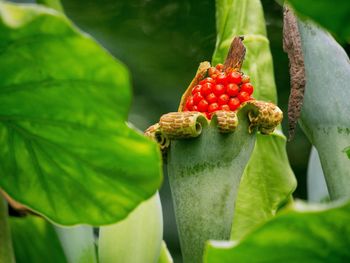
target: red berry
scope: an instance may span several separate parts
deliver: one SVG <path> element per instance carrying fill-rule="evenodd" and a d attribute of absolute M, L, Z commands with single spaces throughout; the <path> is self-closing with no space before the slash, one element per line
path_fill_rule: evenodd
<path fill-rule="evenodd" d="M 241 103 L 242 103 L 249 100 L 250 98 L 250 96 L 247 92 L 243 91 L 241 92 L 237 95 L 237 97 Z"/>
<path fill-rule="evenodd" d="M 215 68 L 220 71 L 223 71 L 224 65 L 220 63 L 218 64 L 217 64 Z"/>
<path fill-rule="evenodd" d="M 201 92 L 202 86 L 201 85 L 197 85 L 193 87 L 195 88 L 192 89 L 192 94 L 194 94 L 198 92 Z"/>
<path fill-rule="evenodd" d="M 238 95 L 237 94 L 239 93 L 239 88 L 237 84 L 236 84 L 231 83 L 227 85 L 226 88 L 226 92 L 229 96 L 233 97 Z"/>
<path fill-rule="evenodd" d="M 219 84 L 226 84 L 227 82 L 227 78 L 225 73 L 220 73 L 216 78 L 216 83 Z"/>
<path fill-rule="evenodd" d="M 219 110 L 219 105 L 216 103 L 211 103 L 208 108 L 208 111 L 209 113 Z"/>
<path fill-rule="evenodd" d="M 192 111 L 198 111 L 198 107 L 199 106 L 195 105 L 192 107 Z"/>
<path fill-rule="evenodd" d="M 208 108 L 208 104 L 209 105 L 207 101 L 203 99 L 198 103 L 197 108 L 198 106 L 198 111 L 202 112 L 206 112 Z"/>
<path fill-rule="evenodd" d="M 213 86 L 211 83 L 205 83 L 202 87 L 201 93 L 203 96 L 207 96 L 208 95 L 212 92 Z"/>
<path fill-rule="evenodd" d="M 240 105 L 240 100 L 237 98 L 231 98 L 228 103 L 228 105 L 230 109 L 230 110 L 235 111 Z"/>
<path fill-rule="evenodd" d="M 216 72 L 215 74 L 211 75 L 212 78 L 216 80 L 216 79 L 218 75 Z"/>
<path fill-rule="evenodd" d="M 217 98 L 214 93 L 210 93 L 210 94 L 206 96 L 206 100 L 207 100 L 209 104 L 213 103 L 217 101 Z"/>
<path fill-rule="evenodd" d="M 226 104 L 222 105 L 220 105 L 219 108 L 220 110 L 229 111 L 230 111 L 230 107 Z"/>
<path fill-rule="evenodd" d="M 253 85 L 252 84 L 248 82 L 249 83 L 245 83 L 241 85 L 241 90 L 240 88 L 241 93 L 242 91 L 246 92 L 250 95 L 253 93 L 254 89 Z"/>
<path fill-rule="evenodd" d="M 219 96 L 218 99 L 218 104 L 221 105 L 227 104 L 229 100 L 229 96 L 227 94 L 223 94 Z"/>
<path fill-rule="evenodd" d="M 189 110 L 192 110 L 194 104 L 193 97 L 191 96 L 189 96 L 186 102 L 186 103 L 185 107 Z"/>
<path fill-rule="evenodd" d="M 250 77 L 247 75 L 242 75 L 242 83 L 246 83 L 250 82 Z"/>
<path fill-rule="evenodd" d="M 206 117 L 209 119 L 211 119 L 211 114 L 207 112 L 205 112 Z"/>
<path fill-rule="evenodd" d="M 210 77 L 208 77 L 204 79 L 199 82 L 200 85 L 202 85 L 206 83 L 210 83 L 214 84 L 216 82 Z"/>
<path fill-rule="evenodd" d="M 198 92 L 193 95 L 193 99 L 194 105 L 197 105 L 203 98 L 202 94 L 199 92 Z"/>
<path fill-rule="evenodd" d="M 214 86 L 213 91 L 216 96 L 219 96 L 225 93 L 225 86 L 221 84 L 218 84 Z"/>
<path fill-rule="evenodd" d="M 242 79 L 241 74 L 239 72 L 233 71 L 234 72 L 230 72 L 227 76 L 227 79 L 229 83 L 231 83 L 240 84 Z"/>

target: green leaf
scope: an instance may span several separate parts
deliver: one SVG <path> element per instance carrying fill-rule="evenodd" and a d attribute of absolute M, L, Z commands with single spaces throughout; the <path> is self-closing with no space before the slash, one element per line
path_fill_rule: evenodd
<path fill-rule="evenodd" d="M 316 2 L 312 0 L 287 0 L 300 15 L 309 17 L 343 40 L 350 42 L 350 25 L 348 22 L 350 15 L 350 5 L 348 0 L 339 0 L 335 1 L 327 0 L 319 0 Z"/>
<path fill-rule="evenodd" d="M 0 186 L 16 200 L 52 220 L 67 225 L 82 223 L 97 225 L 112 223 L 122 219 L 143 200 L 149 198 L 161 184 L 160 154 L 157 145 L 128 127 L 125 122 L 130 102 L 129 76 L 124 66 L 112 57 L 88 36 L 76 29 L 66 17 L 53 10 L 34 5 L 20 5 L 0 3 L 0 10 L 0 95 Z"/>
<path fill-rule="evenodd" d="M 8 205 L 0 192 L 0 262 L 14 263 L 15 259 L 13 249 L 11 238 L 9 222 L 8 217 Z"/>
<path fill-rule="evenodd" d="M 289 202 L 296 185 L 292 170 L 288 164 L 288 157 L 285 148 L 286 142 L 284 136 L 275 135 L 257 135 L 257 141 L 249 162 L 242 179 L 238 193 L 238 198 L 236 202 L 235 215 L 232 226 L 231 239 L 239 239 L 243 237 L 253 229 L 276 215 L 279 208 Z"/>
<path fill-rule="evenodd" d="M 61 246 L 57 235 L 52 225 L 42 218 L 35 216 L 29 216 L 22 218 L 11 218 L 10 221 L 12 236 L 16 259 L 16 263 L 30 263 L 39 262 L 62 263 L 66 263 L 67 261 Z"/>
<path fill-rule="evenodd" d="M 161 250 L 163 230 L 163 225 L 162 210 L 159 196 L 158 193 L 156 195 L 141 204 L 123 220 L 114 225 L 106 226 L 100 228 L 99 245 L 99 262 L 102 263 L 157 263 Z"/>
<path fill-rule="evenodd" d="M 205 263 L 232 263 L 230 262 L 249 263 L 262 262 L 271 263 L 278 262 L 291 263 L 300 262 L 317 263 L 330 262 L 338 263 L 350 261 L 350 225 L 348 224 L 350 217 L 350 202 L 325 205 L 307 205 L 300 202 L 296 202 L 293 207 L 282 213 L 248 235 L 240 243 L 230 242 L 210 242 L 206 249 L 205 258 Z"/>
<path fill-rule="evenodd" d="M 60 241 L 68 262 L 69 263 L 96 263 L 97 261 L 96 253 L 95 240 L 93 231 L 93 227 L 89 226 L 80 226 L 68 227 L 54 226 L 56 232 Z"/>
<path fill-rule="evenodd" d="M 276 134 L 267 136 L 258 134 L 254 151 L 242 177 L 235 206 L 235 215 L 232 227 L 231 239 L 238 239 L 242 237 L 247 233 L 266 220 L 275 215 L 277 209 L 290 199 L 291 194 L 294 190 L 296 186 L 296 181 L 289 164 L 285 148 L 286 140 L 280 131 L 276 131 Z M 245 60 L 243 64 L 242 71 L 251 76 L 251 81 L 255 88 L 254 95 L 256 99 L 268 101 L 277 102 L 277 97 L 273 71 L 272 57 L 270 52 L 269 41 L 266 36 L 265 22 L 263 10 L 259 0 L 251 0 L 247 1 L 235 0 L 216 0 L 217 11 L 216 16 L 218 36 L 217 37 L 216 49 L 213 56 L 213 63 L 222 63 L 225 59 L 230 44 L 234 36 L 241 35 L 245 37 L 244 44 L 247 50 Z"/>
<path fill-rule="evenodd" d="M 173 263 L 173 260 L 170 253 L 169 252 L 165 242 L 163 241 L 162 243 L 160 255 L 158 261 L 158 263 Z"/>
<path fill-rule="evenodd" d="M 335 199 L 350 195 L 350 160 L 344 150 L 349 145 L 350 139 L 350 117 L 348 109 L 350 109 L 350 91 L 349 87 L 350 79 L 350 68 L 349 59 L 347 55 L 340 45 L 329 34 L 310 22 L 298 20 L 298 23 L 305 63 L 306 83 L 306 88 L 300 122 L 301 126 L 311 142 L 316 148 L 319 154 L 331 199 Z"/>

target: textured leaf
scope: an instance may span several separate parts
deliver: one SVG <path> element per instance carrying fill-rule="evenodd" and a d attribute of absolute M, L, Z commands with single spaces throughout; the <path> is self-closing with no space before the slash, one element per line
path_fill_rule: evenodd
<path fill-rule="evenodd" d="M 349 146 L 350 138 L 350 117 L 349 113 L 350 107 L 350 91 L 349 87 L 350 79 L 350 65 L 348 57 L 340 45 L 327 33 L 310 22 L 298 20 L 298 25 L 300 33 L 305 63 L 306 79 L 307 79 L 305 95 L 301 118 L 301 125 L 305 133 L 316 148 L 319 154 L 331 199 L 340 198 L 346 196 L 350 196 L 350 161 L 344 149 Z"/>
<path fill-rule="evenodd" d="M 340 263 L 350 261 L 350 226 L 348 223 L 350 219 L 350 203 L 342 203 L 327 205 L 307 205 L 300 202 L 296 202 L 293 209 L 290 208 L 252 232 L 239 243 L 213 241 L 207 246 L 204 263 L 229 263 L 233 262 L 246 263 L 277 263 L 281 262 L 290 263 L 300 262 L 317 263 L 329 262 Z"/>
<path fill-rule="evenodd" d="M 114 225 L 106 226 L 100 228 L 99 247 L 99 263 L 157 263 L 161 249 L 163 230 L 163 222 L 161 205 L 158 193 L 156 195 L 141 204 L 123 220 Z"/>
<path fill-rule="evenodd" d="M 285 149 L 286 138 L 277 130 L 276 134 L 267 136 L 258 134 L 254 151 L 242 177 L 236 202 L 235 213 L 232 229 L 231 238 L 235 239 L 239 239 L 256 226 L 260 224 L 275 214 L 278 208 L 286 202 L 290 197 L 296 186 L 296 182 L 292 171 L 289 165 Z M 254 97 L 260 100 L 276 102 L 277 98 L 273 72 L 272 58 L 270 53 L 269 44 L 266 34 L 264 16 L 260 0 L 216 0 L 217 10 L 217 29 L 218 33 L 216 47 L 213 57 L 214 64 L 224 61 L 231 41 L 234 36 L 241 35 L 245 37 L 244 44 L 247 49 L 246 58 L 243 64 L 242 71 L 251 76 L 251 81 L 255 88 L 254 93 Z"/>
<path fill-rule="evenodd" d="M 161 181 L 160 155 L 156 145 L 128 127 L 125 122 L 130 101 L 129 79 L 127 71 L 123 65 L 114 59 L 90 38 L 75 28 L 63 15 L 52 10 L 33 5 L 19 5 L 0 3 L 0 10 L 0 133 L 0 185 L 10 196 L 34 210 L 59 223 L 69 225 L 79 223 L 98 225 L 116 222 L 124 217 L 143 200 L 151 196 L 159 186 Z"/>
<path fill-rule="evenodd" d="M 29 216 L 22 218 L 11 218 L 10 220 L 12 236 L 16 259 L 16 263 L 30 263 L 39 262 L 62 263 L 66 263 L 67 261 L 61 246 L 57 235 L 52 225 L 42 218 L 34 216 Z"/>
<path fill-rule="evenodd" d="M 309 17 L 343 40 L 350 42 L 350 25 L 348 22 L 350 15 L 350 5 L 348 0 L 339 0 L 335 1 L 329 0 L 319 0 L 316 2 L 312 0 L 287 0 L 300 15 Z"/>

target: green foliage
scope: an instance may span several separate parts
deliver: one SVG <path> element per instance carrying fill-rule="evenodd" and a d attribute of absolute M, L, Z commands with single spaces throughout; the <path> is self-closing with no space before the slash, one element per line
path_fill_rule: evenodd
<path fill-rule="evenodd" d="M 13 263 L 15 262 L 13 249 L 11 239 L 10 228 L 8 218 L 8 207 L 7 203 L 4 199 L 0 192 L 0 259 L 2 262 Z"/>
<path fill-rule="evenodd" d="M 154 263 L 158 262 L 159 257 L 161 250 L 163 231 L 163 222 L 161 205 L 158 193 L 151 198 L 142 203 L 123 220 L 114 225 L 105 226 L 100 228 L 99 242 L 98 246 L 99 250 L 99 263 Z"/>
<path fill-rule="evenodd" d="M 79 223 L 98 225 L 116 222 L 124 217 L 143 200 L 151 196 L 161 184 L 160 155 L 156 145 L 128 127 L 125 122 L 130 102 L 129 77 L 126 68 L 113 58 L 92 39 L 75 28 L 65 16 L 52 10 L 33 5 L 20 5 L 0 3 L 0 72 L 2 72 L 0 82 L 0 157 L 2 165 L 0 172 L 0 186 L 16 200 L 56 222 L 69 225 Z"/>
<path fill-rule="evenodd" d="M 309 17 L 322 26 L 337 36 L 342 40 L 350 42 L 350 24 L 348 23 L 350 15 L 350 5 L 348 0 L 339 0 L 335 1 L 329 0 L 320 0 L 316 1 L 312 0 L 287 0 L 300 15 Z"/>
<path fill-rule="evenodd" d="M 95 0 L 62 0 L 63 4 L 67 14 L 82 28 L 95 36 L 113 54 L 127 64 L 132 73 L 135 88 L 134 107 L 135 115 L 130 116 L 138 127 L 146 128 L 154 122 L 163 113 L 176 110 L 182 94 L 192 79 L 200 62 L 209 59 L 214 49 L 215 39 L 215 2 L 211 0 L 199 0 L 176 1 L 171 0 L 153 1 L 135 0 L 131 1 Z"/>
<path fill-rule="evenodd" d="M 277 209 L 289 199 L 296 186 L 296 182 L 292 171 L 290 167 L 285 149 L 286 140 L 279 130 L 275 134 L 267 136 L 258 134 L 255 148 L 242 178 L 236 202 L 235 213 L 232 229 L 231 238 L 238 239 L 242 237 L 256 226 L 275 215 Z M 269 42 L 266 36 L 265 24 L 263 11 L 259 0 L 217 0 L 217 38 L 216 49 L 213 56 L 213 64 L 225 61 L 228 49 L 233 37 L 239 35 L 245 35 L 244 43 L 247 49 L 246 58 L 243 65 L 242 71 L 251 76 L 251 81 L 255 88 L 254 97 L 261 100 L 271 101 L 276 103 L 277 99 L 273 70 L 272 59 L 269 47 Z"/>
<path fill-rule="evenodd" d="M 12 236 L 16 259 L 17 263 L 29 263 L 39 262 L 62 263 L 67 263 L 65 256 L 56 233 L 52 225 L 42 218 L 35 216 L 28 216 L 23 218 L 11 218 L 10 221 Z"/>
<path fill-rule="evenodd" d="M 350 77 L 350 69 L 349 58 L 340 45 L 329 34 L 310 22 L 298 20 L 298 25 L 301 37 L 305 64 L 306 80 L 306 88 L 300 123 L 306 135 L 318 151 L 328 187 L 329 192 L 331 199 L 335 199 L 350 196 L 350 160 L 344 149 L 349 146 L 350 136 L 350 117 L 348 109 L 350 108 L 350 91 L 349 87 Z"/>
<path fill-rule="evenodd" d="M 230 242 L 210 242 L 207 248 L 204 262 L 209 263 L 229 263 L 233 262 L 248 263 L 273 263 L 278 262 L 291 263 L 300 262 L 317 263 L 330 262 L 338 263 L 350 261 L 350 253 L 349 249 L 350 243 L 350 225 L 348 224 L 350 217 L 350 202 L 336 204 L 320 205 L 307 205 L 300 202 L 296 202 L 293 207 L 287 209 L 247 236 L 240 243 Z"/>

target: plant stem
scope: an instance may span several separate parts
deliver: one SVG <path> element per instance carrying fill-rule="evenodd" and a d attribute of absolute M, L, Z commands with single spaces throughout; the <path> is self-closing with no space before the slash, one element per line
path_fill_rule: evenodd
<path fill-rule="evenodd" d="M 37 0 L 36 2 L 38 3 L 54 9 L 60 12 L 64 13 L 64 10 L 60 0 Z"/>
<path fill-rule="evenodd" d="M 8 220 L 8 212 L 7 203 L 1 194 L 0 195 L 0 262 L 13 263 L 15 262 L 10 231 Z"/>

